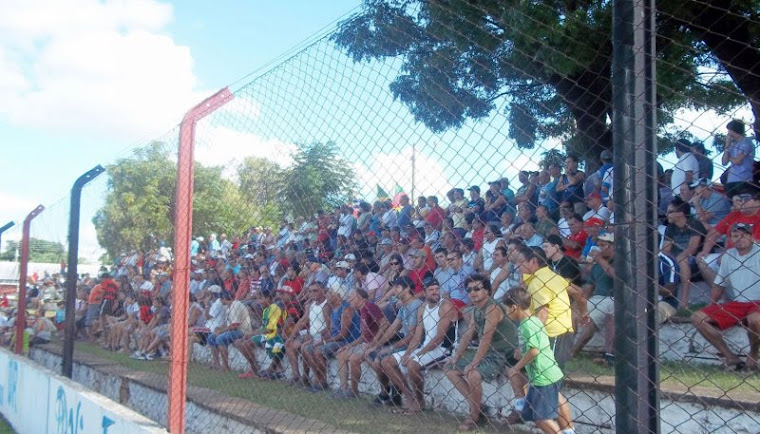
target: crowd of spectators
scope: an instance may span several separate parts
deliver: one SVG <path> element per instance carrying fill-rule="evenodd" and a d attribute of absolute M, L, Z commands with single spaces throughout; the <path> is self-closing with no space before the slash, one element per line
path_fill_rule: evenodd
<path fill-rule="evenodd" d="M 612 154 L 604 150 L 598 171 L 584 174 L 573 155 L 538 172 L 519 172 L 520 187 L 513 191 L 505 178 L 490 182 L 483 195 L 479 185 L 448 190 L 446 208 L 436 195 L 420 196 L 413 206 L 409 197 L 345 205 L 312 217 L 283 221 L 279 230 L 259 227 L 229 238 L 224 234 L 195 237 L 190 247 L 192 272 L 188 290 L 190 345 L 209 346 L 213 369 L 230 370 L 228 347 L 234 346 L 251 366 L 239 379 L 285 380 L 286 360 L 292 385 L 321 393 L 329 388 L 327 360 L 337 360 L 339 389 L 332 394 L 337 399 L 356 399 L 363 367 L 374 370 L 379 382 L 378 404 L 397 406 L 400 414 L 414 414 L 422 410 L 425 370 L 440 368 L 466 400 L 471 411 L 459 429 L 473 430 L 482 415 L 482 383 L 505 375 L 516 397 L 509 423 L 532 419 L 545 432 L 573 433 L 571 409 L 559 390 L 565 362 L 582 350 L 597 332 L 603 332 L 605 351 L 593 360 L 599 364 L 614 365 L 615 221 Z M 756 367 L 760 322 L 760 196 L 745 166 L 754 160 L 754 146 L 747 147 L 742 128 L 732 120 L 723 159 L 728 168 L 726 184 L 720 188 L 712 182 L 712 161 L 704 156 L 704 148 L 681 139 L 676 145 L 678 161 L 672 170 L 660 172 L 658 206 L 661 222 L 661 249 L 656 253 L 660 267 L 658 322 L 668 321 L 681 308 L 689 308 L 691 283 L 702 278 L 712 289 L 710 304 L 692 317 L 698 331 L 721 352 L 729 368 Z M 170 354 L 169 320 L 171 315 L 172 265 L 171 250 L 163 246 L 150 252 L 129 252 L 118 259 L 109 274 L 81 283 L 76 315 L 82 336 L 147 361 Z M 722 341 L 721 331 L 740 324 L 750 329 L 751 351 L 743 361 Z M 264 352 L 271 363 L 262 370 L 256 353 Z"/>

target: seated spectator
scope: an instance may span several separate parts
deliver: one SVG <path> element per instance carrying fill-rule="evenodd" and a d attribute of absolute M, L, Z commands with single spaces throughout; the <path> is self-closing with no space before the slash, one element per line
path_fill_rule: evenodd
<path fill-rule="evenodd" d="M 312 392 L 320 392 L 330 389 L 327 380 L 327 359 L 334 357 L 340 349 L 361 337 L 359 313 L 335 291 L 328 290 L 327 297 L 330 313 L 329 328 L 322 331 L 322 339 L 302 347 L 302 355 L 314 373 L 314 380 L 308 390 Z"/>
<path fill-rule="evenodd" d="M 611 214 L 610 210 L 605 206 L 603 205 L 601 193 L 597 192 L 592 192 L 586 199 L 586 203 L 589 209 L 590 210 L 583 215 L 583 222 L 587 221 L 592 218 L 596 218 L 601 220 L 605 225 L 607 221 L 608 222 Z"/>
<path fill-rule="evenodd" d="M 758 337 L 760 333 L 760 248 L 753 238 L 753 227 L 745 223 L 737 223 L 732 226 L 730 233 L 733 247 L 724 254 L 711 293 L 711 304 L 692 316 L 692 322 L 703 337 L 715 347 L 723 357 L 726 366 L 740 371 L 746 366 L 752 369 L 757 369 L 758 349 Z M 738 355 L 734 353 L 726 343 L 721 332 L 741 324 L 747 328 L 750 342 L 750 350 L 745 362 L 741 361 Z M 727 303 L 718 303 L 727 289 L 731 289 L 734 297 Z"/>
<path fill-rule="evenodd" d="M 446 254 L 450 273 L 446 282 L 441 284 L 441 293 L 443 297 L 451 301 L 456 307 L 458 311 L 465 307 L 469 302 L 469 297 L 466 288 L 465 282 L 468 277 L 474 273 L 473 268 L 464 264 L 462 254 L 458 251 L 450 251 Z"/>
<path fill-rule="evenodd" d="M 661 252 L 674 260 L 678 265 L 681 299 L 680 303 L 684 308 L 689 305 L 691 278 L 698 270 L 694 255 L 698 252 L 707 231 L 700 221 L 691 216 L 689 204 L 680 198 L 674 198 L 667 210 L 669 223 L 665 231 L 663 244 Z"/>
<path fill-rule="evenodd" d="M 266 372 L 260 371 L 255 353 L 255 348 L 264 348 L 273 362 L 277 359 L 281 360 L 283 353 L 284 341 L 281 334 L 281 328 L 285 312 L 274 300 L 273 293 L 263 290 L 259 295 L 259 303 L 266 307 L 263 311 L 260 329 L 254 330 L 251 324 L 251 319 L 247 309 L 241 304 L 232 306 L 228 310 L 228 321 L 229 325 L 224 333 L 217 338 L 209 335 L 209 344 L 214 352 L 214 343 L 228 342 L 233 344 L 249 363 L 251 369 L 237 376 L 242 379 L 267 377 L 274 379 L 283 377 L 281 372 L 270 371 Z M 222 353 L 224 362 L 226 355 Z M 226 365 L 226 371 L 230 367 Z"/>
<path fill-rule="evenodd" d="M 746 186 L 742 189 L 738 189 L 738 193 L 732 197 L 735 210 L 730 213 L 711 229 L 707 233 L 701 250 L 697 255 L 697 262 L 702 277 L 708 284 L 713 285 L 718 268 L 720 253 L 710 254 L 713 248 L 721 236 L 727 236 L 725 249 L 733 247 L 732 240 L 729 234 L 731 228 L 738 223 L 745 223 L 753 226 L 753 234 L 755 241 L 760 240 L 760 192 Z"/>
<path fill-rule="evenodd" d="M 549 209 L 544 205 L 539 205 L 536 209 L 536 220 L 535 227 L 536 233 L 544 239 L 550 235 L 554 234 L 559 235 L 558 227 L 556 222 L 550 218 Z"/>
<path fill-rule="evenodd" d="M 484 240 L 482 248 L 476 255 L 473 268 L 481 270 L 486 273 L 490 273 L 493 268 L 493 257 L 494 251 L 498 244 L 503 242 L 498 226 L 495 224 L 490 224 L 485 228 L 484 235 Z"/>
<path fill-rule="evenodd" d="M 567 219 L 570 230 L 570 235 L 566 237 L 563 237 L 563 245 L 566 255 L 577 261 L 581 261 L 581 254 L 588 238 L 588 234 L 584 229 L 582 217 L 578 214 L 574 214 Z"/>
<path fill-rule="evenodd" d="M 169 335 L 169 329 L 170 311 L 161 297 L 153 297 L 154 316 L 143 332 L 141 341 L 132 357 L 141 360 L 152 360 L 156 357 L 156 353 L 161 345 L 167 343 Z"/>
<path fill-rule="evenodd" d="M 588 319 L 582 319 L 586 324 L 581 335 L 576 342 L 572 352 L 573 356 L 584 348 L 598 330 L 605 330 L 605 352 L 603 357 L 597 360 L 599 363 L 610 364 L 614 363 L 614 354 L 612 354 L 612 347 L 614 332 L 613 316 L 614 312 L 614 284 L 615 272 L 613 263 L 615 254 L 614 239 L 614 234 L 610 233 L 601 234 L 598 240 L 599 251 L 592 251 L 590 255 L 594 262 L 590 270 L 589 278 L 584 286 L 585 295 L 588 301 L 589 312 Z"/>
<path fill-rule="evenodd" d="M 433 277 L 433 273 L 428 263 L 428 258 L 426 250 L 417 250 L 414 257 L 414 268 L 409 271 L 409 276 L 414 283 L 413 292 L 417 295 L 422 293 L 424 289 L 424 280 Z"/>
<path fill-rule="evenodd" d="M 361 319 L 360 326 L 361 337 L 341 348 L 336 355 L 340 384 L 340 389 L 332 396 L 338 399 L 346 399 L 358 397 L 358 385 L 361 375 L 361 365 L 367 355 L 367 350 L 376 344 L 376 339 L 384 334 L 389 325 L 387 319 L 378 306 L 372 302 L 368 293 L 361 289 L 356 289 L 349 294 L 349 304 L 354 310 L 358 311 Z"/>
<path fill-rule="evenodd" d="M 345 298 L 353 287 L 353 283 L 354 281 L 349 271 L 350 267 L 349 262 L 340 260 L 336 263 L 334 269 L 334 274 L 329 277 L 327 283 L 326 287 L 338 293 Z M 325 285 L 315 280 L 310 286 L 318 285 L 324 287 Z"/>
<path fill-rule="evenodd" d="M 381 362 L 382 372 L 389 378 L 396 390 L 400 392 L 404 398 L 404 413 L 409 414 L 417 414 L 424 408 L 424 379 L 422 374 L 423 370 L 440 362 L 448 355 L 451 342 L 450 336 L 457 319 L 457 312 L 455 307 L 447 300 L 440 298 L 440 283 L 434 279 L 425 281 L 425 302 L 423 307 L 417 307 L 415 326 L 408 331 L 409 335 L 405 335 L 406 348 L 402 349 L 397 345 L 398 351 L 388 357 L 384 357 Z M 406 336 L 411 337 L 407 342 Z"/>
<path fill-rule="evenodd" d="M 597 241 L 599 236 L 603 231 L 604 225 L 604 221 L 595 217 L 593 217 L 583 222 L 583 226 L 584 230 L 588 235 L 580 255 L 580 261 L 585 264 L 593 262 L 589 256 L 590 250 L 598 250 Z"/>
<path fill-rule="evenodd" d="M 356 284 L 356 288 L 361 289 L 368 294 L 372 303 L 375 303 L 382 299 L 384 294 L 386 283 L 385 279 L 382 275 L 370 271 L 370 268 L 365 264 L 361 263 L 356 265 L 354 272 L 354 276 Z"/>
<path fill-rule="evenodd" d="M 708 179 L 702 178 L 693 183 L 691 187 L 695 189 L 695 195 L 691 202 L 692 207 L 696 210 L 697 218 L 708 230 L 729 214 L 731 210 L 731 203 L 726 196 L 714 190 L 712 182 Z"/>
<path fill-rule="evenodd" d="M 499 284 L 495 286 L 495 283 L 499 275 L 503 273 L 508 274 L 510 265 L 509 258 L 506 247 L 501 245 L 496 247 L 493 256 L 493 266 L 489 276 L 491 281 L 492 288 L 496 288 L 492 297 L 499 302 L 509 289 L 508 285 L 511 283 L 508 278 L 501 280 Z"/>
<path fill-rule="evenodd" d="M 474 243 L 472 239 L 466 238 L 461 241 L 459 245 L 459 250 L 462 255 L 463 264 L 469 267 L 474 268 L 474 262 L 476 254 L 474 247 Z"/>
<path fill-rule="evenodd" d="M 286 354 L 292 371 L 291 385 L 301 385 L 305 387 L 312 387 L 309 378 L 309 365 L 304 358 L 303 363 L 303 376 L 299 368 L 298 357 L 301 350 L 306 346 L 320 343 L 329 323 L 329 309 L 327 305 L 326 288 L 316 281 L 309 288 L 308 304 L 304 315 L 298 320 L 285 343 Z"/>
<path fill-rule="evenodd" d="M 516 327 L 506 314 L 504 306 L 491 297 L 491 287 L 489 279 L 485 275 L 475 274 L 466 279 L 465 287 L 472 300 L 472 308 L 468 313 L 468 328 L 461 338 L 456 351 L 445 367 L 446 376 L 467 401 L 469 406 L 469 417 L 457 429 L 461 431 L 473 431 L 481 417 L 482 401 L 482 382 L 493 380 L 504 371 L 507 366 L 513 366 L 516 361 L 514 355 L 518 344 Z M 478 347 L 477 351 L 467 350 L 468 344 L 477 336 Z"/>
<path fill-rule="evenodd" d="M 532 247 L 540 247 L 544 240 L 542 236 L 537 233 L 532 223 L 526 222 L 521 225 L 518 231 L 518 235 L 524 240 L 525 245 Z"/>
<path fill-rule="evenodd" d="M 446 217 L 446 211 L 441 207 L 439 205 L 438 196 L 427 196 L 427 202 L 430 208 L 430 210 L 425 217 L 426 222 L 430 224 L 433 229 L 437 232 L 441 230 L 443 225 L 443 222 Z"/>
<path fill-rule="evenodd" d="M 574 215 L 573 206 L 570 202 L 566 201 L 562 201 L 559 206 L 560 213 L 560 217 L 557 224 L 560 236 L 566 238 L 570 236 L 571 232 L 568 220 Z"/>
<path fill-rule="evenodd" d="M 393 282 L 393 290 L 397 295 L 400 302 L 398 313 L 390 326 L 369 345 L 365 351 L 365 360 L 375 372 L 382 391 L 376 398 L 374 402 L 383 405 L 400 404 L 400 395 L 398 390 L 391 387 L 390 381 L 381 364 L 384 358 L 388 358 L 395 353 L 406 350 L 413 336 L 417 326 L 419 308 L 422 304 L 422 300 L 415 295 L 415 284 L 410 277 L 400 277 Z"/>
<path fill-rule="evenodd" d="M 440 248 L 435 251 L 435 255 L 436 267 L 433 272 L 433 276 L 439 283 L 448 282 L 450 275 L 450 270 L 448 266 L 448 261 L 447 257 L 448 253 L 447 249 L 443 248 Z"/>

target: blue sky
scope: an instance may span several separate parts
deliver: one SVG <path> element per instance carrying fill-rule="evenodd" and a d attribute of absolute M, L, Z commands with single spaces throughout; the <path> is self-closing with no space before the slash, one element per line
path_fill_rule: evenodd
<path fill-rule="evenodd" d="M 0 17 L 0 95 L 5 107 L 0 109 L 0 171 L 3 181 L 0 185 L 0 223 L 21 219 L 38 203 L 49 204 L 66 195 L 74 179 L 98 163 L 108 163 L 126 154 L 127 150 L 173 127 L 189 107 L 209 94 L 261 67 L 359 6 L 359 0 L 213 1 L 188 0 L 172 2 L 150 0 L 101 2 L 94 0 L 75 0 L 64 2 L 53 0 L 12 0 L 3 2 L 3 13 Z"/>
<path fill-rule="evenodd" d="M 5 0 L 0 18 L 0 106 L 0 171 L 0 225 L 12 219 L 18 222 L 39 202 L 49 207 L 33 226 L 32 236 L 65 243 L 68 202 L 66 196 L 75 178 L 99 163 L 108 164 L 154 139 L 177 137 L 171 131 L 189 108 L 226 85 L 235 83 L 236 99 L 199 125 L 196 158 L 206 164 L 228 165 L 246 155 L 264 156 L 287 166 L 296 143 L 335 140 L 356 171 L 363 196 L 371 198 L 378 183 L 391 192 L 397 183 L 410 192 L 412 148 L 417 149 L 416 193 L 443 193 L 453 186 L 465 187 L 474 182 L 487 189 L 486 182 L 504 176 L 514 178 L 519 169 L 535 170 L 543 149 L 518 151 L 507 136 L 503 101 L 490 117 L 456 130 L 434 135 L 411 117 L 408 109 L 390 96 L 387 82 L 397 74 L 399 62 L 373 62 L 356 64 L 323 40 L 268 73 L 265 67 L 320 31 L 357 10 L 360 0 L 301 1 L 231 1 L 87 0 Z M 677 115 L 676 128 L 687 129 L 696 136 L 706 138 L 715 129 L 722 131 L 726 119 L 712 114 L 683 112 Z M 94 229 L 86 223 L 100 204 L 89 198 L 83 211 L 81 255 L 98 258 Z M 94 195 L 106 191 L 103 175 L 85 193 Z M 253 71 L 258 79 L 243 88 Z M 665 167 L 673 165 L 672 155 L 664 160 Z M 543 145 L 558 146 L 558 140 Z"/>

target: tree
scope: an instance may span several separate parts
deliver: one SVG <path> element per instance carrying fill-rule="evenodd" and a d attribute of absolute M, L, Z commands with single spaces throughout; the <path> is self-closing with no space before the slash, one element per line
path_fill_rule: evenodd
<path fill-rule="evenodd" d="M 58 263 L 67 259 L 67 252 L 62 243 L 34 238 L 30 238 L 29 243 L 29 261 L 40 263 Z M 5 252 L 0 255 L 0 261 L 14 261 L 18 250 L 20 256 L 20 247 L 18 241 L 8 241 Z"/>
<path fill-rule="evenodd" d="M 568 152 L 595 160 L 602 149 L 610 149 L 612 144 L 609 121 L 612 117 L 612 44 L 611 40 L 612 2 L 602 0 L 581 2 L 574 0 L 550 2 L 452 0 L 443 2 L 365 0 L 365 13 L 343 22 L 332 39 L 357 61 L 390 58 L 402 58 L 401 71 L 389 86 L 393 95 L 408 106 L 414 117 L 436 132 L 459 127 L 468 119 L 481 119 L 487 116 L 503 101 L 509 109 L 510 135 L 520 147 L 532 147 L 537 141 L 551 137 L 563 139 Z M 710 63 L 709 53 L 690 35 L 669 24 L 657 37 L 658 119 L 663 126 L 669 123 L 675 110 L 685 106 L 696 108 L 731 107 L 743 102 L 730 80 L 701 81 L 699 68 Z"/>
<path fill-rule="evenodd" d="M 540 167 L 545 170 L 548 170 L 549 166 L 553 164 L 560 168 L 564 168 L 566 156 L 563 152 L 557 149 L 549 149 L 546 151 L 542 152 L 542 158 L 540 163 Z"/>
<path fill-rule="evenodd" d="M 318 210 L 337 206 L 350 200 L 356 188 L 355 174 L 349 163 L 337 156 L 337 146 L 332 142 L 301 145 L 294 157 L 294 164 L 284 172 L 283 177 L 284 181 L 282 195 L 284 199 L 284 208 L 295 216 L 312 217 Z"/>
<path fill-rule="evenodd" d="M 662 23 L 666 24 L 678 32 L 691 36 L 693 40 L 692 47 L 701 51 L 708 50 L 714 59 L 714 67 L 717 76 L 727 75 L 733 83 L 724 84 L 734 91 L 735 96 L 747 98 L 753 113 L 755 134 L 760 141 L 760 0 L 664 0 L 657 3 Z"/>
<path fill-rule="evenodd" d="M 284 182 L 284 170 L 276 163 L 263 158 L 247 157 L 237 167 L 238 188 L 245 201 L 256 205 L 257 212 L 255 219 L 258 225 L 273 226 L 277 224 L 281 217 L 282 199 L 282 193 Z"/>
<path fill-rule="evenodd" d="M 176 166 L 164 144 L 155 142 L 148 147 L 136 151 L 132 157 L 122 159 L 107 168 L 109 176 L 108 186 L 109 191 L 104 205 L 93 218 L 99 242 L 112 258 L 126 251 L 138 249 L 147 250 L 157 247 L 162 240 L 170 244 L 173 240 L 173 221 L 175 206 Z M 196 162 L 194 172 L 193 231 L 197 234 L 207 234 L 211 232 L 237 234 L 242 232 L 259 221 L 259 212 L 256 203 L 249 203 L 240 192 L 236 184 L 222 176 L 223 167 L 206 167 Z"/>

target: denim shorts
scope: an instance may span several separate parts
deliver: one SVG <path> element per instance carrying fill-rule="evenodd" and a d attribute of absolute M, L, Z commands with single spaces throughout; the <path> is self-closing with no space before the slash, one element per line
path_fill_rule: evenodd
<path fill-rule="evenodd" d="M 559 389 L 562 382 L 558 382 L 553 384 L 545 386 L 529 386 L 528 393 L 525 399 L 525 405 L 522 411 L 522 416 L 525 421 L 538 421 L 555 419 L 558 415 L 559 399 Z"/>
<path fill-rule="evenodd" d="M 224 345 L 225 347 L 237 340 L 244 337 L 242 331 L 236 329 L 224 332 L 218 335 L 214 334 L 208 335 L 207 342 L 209 346 L 216 347 L 220 345 Z"/>

